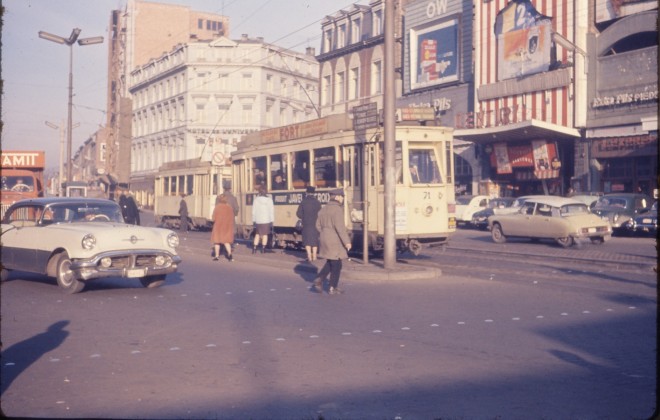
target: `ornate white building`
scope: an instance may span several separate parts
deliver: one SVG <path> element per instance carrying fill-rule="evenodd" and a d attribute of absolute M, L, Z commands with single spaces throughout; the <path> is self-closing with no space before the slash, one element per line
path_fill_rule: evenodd
<path fill-rule="evenodd" d="M 303 54 L 265 43 L 262 38 L 251 39 L 244 35 L 239 40 L 233 40 L 223 37 L 210 41 L 179 44 L 170 51 L 131 72 L 129 86 L 133 101 L 131 165 L 131 185 L 154 185 L 150 181 L 163 163 L 197 158 L 217 164 L 228 163 L 229 155 L 243 135 L 250 132 L 318 118 L 318 83 L 319 67 L 311 47 Z"/>

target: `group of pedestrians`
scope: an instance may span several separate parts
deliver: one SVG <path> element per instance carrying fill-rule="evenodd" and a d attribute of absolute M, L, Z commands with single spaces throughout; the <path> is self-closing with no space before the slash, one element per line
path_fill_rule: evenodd
<path fill-rule="evenodd" d="M 344 189 L 337 189 L 330 191 L 330 201 L 323 207 L 316 197 L 314 187 L 307 187 L 306 195 L 297 209 L 297 216 L 302 222 L 302 234 L 303 242 L 307 255 L 307 261 L 315 261 L 317 257 L 317 249 L 320 257 L 326 259 L 326 263 L 318 273 L 313 282 L 313 290 L 319 293 L 323 293 L 323 283 L 329 278 L 329 293 L 334 295 L 344 293 L 338 286 L 342 268 L 342 260 L 348 259 L 348 252 L 351 248 L 351 242 L 344 221 L 344 214 L 342 207 L 344 200 Z"/>
<path fill-rule="evenodd" d="M 334 295 L 344 293 L 338 286 L 342 268 L 342 260 L 348 259 L 348 252 L 351 248 L 351 241 L 344 220 L 343 204 L 344 200 L 344 192 L 341 188 L 330 191 L 330 201 L 323 207 L 316 195 L 315 188 L 310 186 L 306 190 L 305 196 L 299 206 L 296 213 L 302 224 L 302 242 L 306 252 L 306 262 L 316 261 L 318 257 L 326 259 L 325 264 L 314 278 L 312 290 L 319 293 L 323 292 L 324 282 L 328 282 L 330 294 Z M 225 187 L 223 194 L 218 195 L 212 215 L 213 226 L 211 233 L 211 242 L 213 246 L 213 261 L 219 261 L 223 250 L 228 261 L 234 261 L 232 247 L 235 237 L 235 218 L 239 212 L 239 204 L 229 187 Z M 252 219 L 254 226 L 254 237 L 251 254 L 264 253 L 268 243 L 269 235 L 273 233 L 275 214 L 273 200 L 264 185 L 260 185 L 252 204 Z M 184 196 L 182 196 L 179 212 L 181 219 L 181 231 L 188 231 L 188 211 Z"/>

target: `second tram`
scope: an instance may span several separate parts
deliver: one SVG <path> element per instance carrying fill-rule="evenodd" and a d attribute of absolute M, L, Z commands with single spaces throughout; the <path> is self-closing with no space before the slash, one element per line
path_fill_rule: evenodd
<path fill-rule="evenodd" d="M 273 243 L 282 247 L 301 244 L 301 233 L 296 229 L 297 221 L 296 211 L 304 195 L 307 186 L 315 186 L 318 199 L 323 203 L 328 202 L 330 189 L 341 188 L 345 191 L 344 209 L 346 225 L 352 237 L 354 249 L 362 249 L 365 242 L 371 251 L 382 251 L 384 244 L 384 137 L 381 127 L 354 131 L 352 119 L 343 114 L 253 133 L 246 135 L 232 154 L 232 186 L 241 208 L 236 222 L 238 235 L 247 238 L 252 235 L 253 227 L 251 208 L 259 184 L 265 184 L 275 204 L 275 217 Z M 417 255 L 423 246 L 433 244 L 445 245 L 456 228 L 453 155 L 453 133 L 451 128 L 436 126 L 406 125 L 398 123 L 396 127 L 395 159 L 396 163 L 395 212 L 395 235 L 398 252 L 409 251 Z"/>

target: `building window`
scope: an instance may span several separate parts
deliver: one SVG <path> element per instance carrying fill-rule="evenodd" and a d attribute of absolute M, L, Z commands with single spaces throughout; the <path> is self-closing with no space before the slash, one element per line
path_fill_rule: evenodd
<path fill-rule="evenodd" d="M 337 84 L 335 92 L 335 101 L 333 102 L 337 103 L 341 102 L 345 100 L 345 72 L 338 72 L 336 78 Z"/>
<path fill-rule="evenodd" d="M 252 105 L 243 105 L 242 108 L 242 123 L 245 124 L 251 124 L 252 120 Z"/>
<path fill-rule="evenodd" d="M 351 36 L 351 43 L 356 43 L 360 42 L 361 36 L 361 18 L 357 18 L 352 21 Z"/>
<path fill-rule="evenodd" d="M 210 21 L 206 21 L 206 28 L 207 30 L 211 30 L 211 23 Z"/>
<path fill-rule="evenodd" d="M 281 96 L 287 96 L 287 79 L 283 78 L 281 79 L 280 92 Z"/>
<path fill-rule="evenodd" d="M 332 50 L 332 29 L 329 29 L 324 32 L 323 45 L 323 52 L 328 52 Z"/>
<path fill-rule="evenodd" d="M 337 48 L 342 48 L 346 46 L 346 24 L 340 24 L 338 28 L 338 33 Z"/>
<path fill-rule="evenodd" d="M 204 20 L 202 19 L 198 19 L 198 29 L 203 29 L 203 24 Z"/>
<path fill-rule="evenodd" d="M 376 61 L 372 63 L 372 83 L 371 90 L 373 95 L 382 94 L 382 61 Z"/>
<path fill-rule="evenodd" d="M 331 102 L 331 76 L 327 75 L 329 76 L 324 76 L 322 82 L 323 86 L 322 87 L 323 104 L 328 106 Z"/>
<path fill-rule="evenodd" d="M 360 68 L 356 67 L 352 69 L 351 68 L 350 73 L 349 96 L 350 100 L 359 98 L 359 69 Z"/>
<path fill-rule="evenodd" d="M 244 90 L 251 89 L 252 87 L 252 74 L 250 73 L 243 73 L 242 78 L 242 84 L 241 88 Z"/>
<path fill-rule="evenodd" d="M 383 23 L 382 14 L 382 10 L 375 10 L 373 13 L 373 26 L 372 30 L 373 32 L 373 36 L 377 36 L 382 34 L 382 27 Z"/>

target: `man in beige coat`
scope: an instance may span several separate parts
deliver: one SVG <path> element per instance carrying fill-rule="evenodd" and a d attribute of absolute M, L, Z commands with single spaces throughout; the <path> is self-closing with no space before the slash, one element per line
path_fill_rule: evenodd
<path fill-rule="evenodd" d="M 320 293 L 323 291 L 323 281 L 330 275 L 329 285 L 330 285 L 329 293 L 334 295 L 344 293 L 338 287 L 342 266 L 342 259 L 348 259 L 348 252 L 351 248 L 351 242 L 344 221 L 344 213 L 342 207 L 344 200 L 344 191 L 341 189 L 330 190 L 331 200 L 319 211 L 316 223 L 316 227 L 320 234 L 320 238 L 319 257 L 326 259 L 326 263 L 318 274 L 314 282 L 313 289 Z"/>

